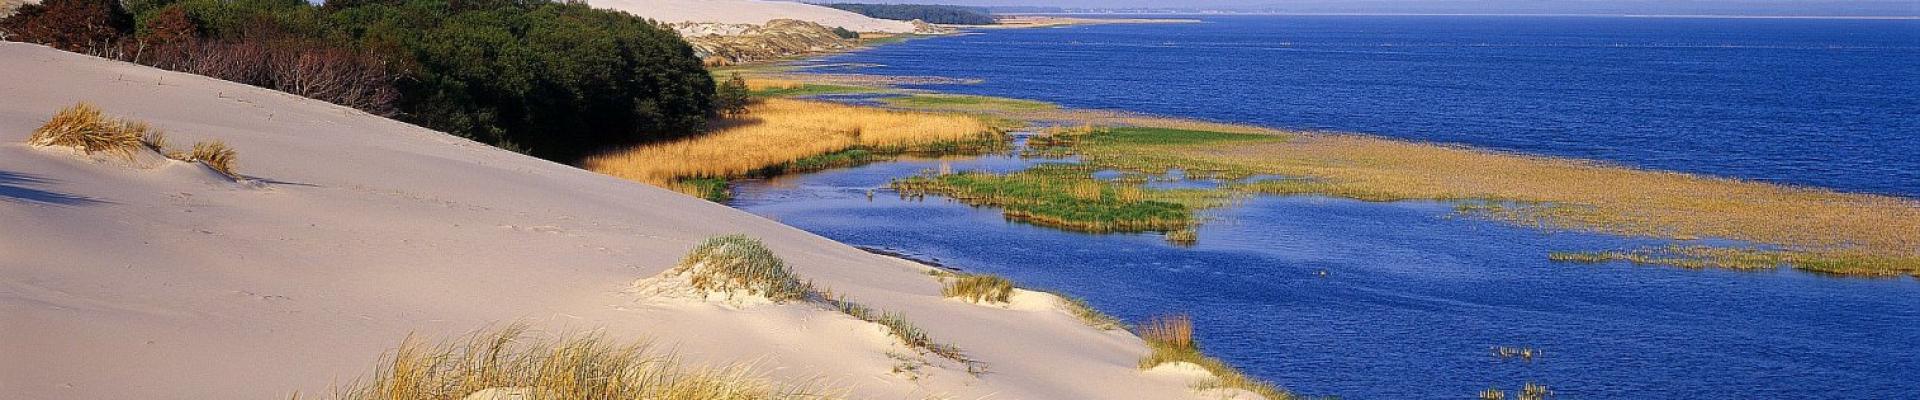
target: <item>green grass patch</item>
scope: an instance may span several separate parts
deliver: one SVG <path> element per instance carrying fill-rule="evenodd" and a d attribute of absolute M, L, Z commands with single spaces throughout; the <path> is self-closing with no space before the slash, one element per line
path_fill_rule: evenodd
<path fill-rule="evenodd" d="M 805 300 L 813 294 L 811 286 L 799 280 L 791 270 L 760 241 L 749 236 L 736 234 L 710 238 L 703 242 L 682 259 L 672 272 L 688 276 L 691 283 L 698 290 L 727 293 L 743 292 L 747 294 L 763 296 L 776 302 Z"/>
<path fill-rule="evenodd" d="M 883 89 L 868 87 L 845 85 L 819 84 L 807 83 L 796 87 L 764 89 L 752 92 L 751 96 L 756 98 L 779 97 L 793 97 L 838 94 L 871 93 L 879 92 Z"/>
<path fill-rule="evenodd" d="M 890 106 L 915 109 L 972 112 L 1016 111 L 1033 111 L 1058 109 L 1058 105 L 1036 101 L 983 96 L 936 94 L 916 94 L 906 96 L 892 97 L 881 99 L 882 103 Z"/>
<path fill-rule="evenodd" d="M 1100 146 L 1176 146 L 1222 144 L 1245 141 L 1285 141 L 1284 137 L 1268 135 L 1157 128 L 1131 127 L 1103 129 L 1088 136 L 1089 144 Z"/>
<path fill-rule="evenodd" d="M 722 203 L 731 200 L 732 193 L 728 179 L 723 178 L 707 177 L 705 178 L 686 178 L 675 182 L 676 189 L 685 193 L 694 194 L 699 197 L 713 202 Z"/>
<path fill-rule="evenodd" d="M 1027 170 L 1004 175 L 974 172 L 923 175 L 894 180 L 889 186 L 906 196 L 942 195 L 971 205 L 1000 207 L 1008 219 L 1052 227 L 1085 232 L 1126 232 L 1171 231 L 1189 228 L 1197 222 L 1193 209 L 1224 204 L 1231 196 L 1222 191 L 1149 189 L 1139 185 L 1095 180 L 1089 167 L 1069 164 L 1044 164 Z"/>
<path fill-rule="evenodd" d="M 1772 270 L 1784 266 L 1824 274 L 1859 276 L 1882 276 L 1887 277 L 1905 275 L 1920 277 L 1920 257 L 1905 257 L 1878 255 L 1862 252 L 1838 251 L 1824 252 L 1700 246 L 1675 246 L 1616 251 L 1582 252 L 1554 252 L 1549 254 L 1549 259 L 1557 262 L 1585 263 L 1628 262 L 1633 264 L 1670 266 L 1694 269 Z"/>

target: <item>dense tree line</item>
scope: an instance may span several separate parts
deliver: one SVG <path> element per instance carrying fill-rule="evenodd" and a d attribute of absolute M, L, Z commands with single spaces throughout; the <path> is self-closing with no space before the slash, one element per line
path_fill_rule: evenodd
<path fill-rule="evenodd" d="M 714 82 L 688 45 L 669 29 L 626 13 L 593 9 L 581 3 L 532 0 L 336 0 L 315 6 L 301 0 L 50 0 L 29 6 L 0 23 L 9 40 L 36 42 L 64 49 L 256 85 L 341 104 L 565 163 L 588 153 L 616 145 L 667 138 L 698 131 L 716 111 Z"/>
<path fill-rule="evenodd" d="M 911 20 L 918 19 L 929 23 L 963 25 L 990 25 L 995 23 L 994 17 L 981 9 L 971 7 L 944 5 L 884 4 L 839 3 L 826 5 L 833 8 L 849 11 L 875 18 L 897 20 Z"/>

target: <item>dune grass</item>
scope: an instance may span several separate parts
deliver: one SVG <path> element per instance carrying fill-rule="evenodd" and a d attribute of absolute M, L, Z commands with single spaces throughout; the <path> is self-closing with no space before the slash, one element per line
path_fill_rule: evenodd
<path fill-rule="evenodd" d="M 1195 340 L 1191 317 L 1183 315 L 1172 315 L 1153 318 L 1135 328 L 1136 332 L 1148 345 L 1150 353 L 1140 361 L 1140 368 L 1149 369 L 1163 364 L 1181 362 L 1193 364 L 1212 374 L 1213 378 L 1196 384 L 1197 389 L 1237 389 L 1249 391 L 1270 400 L 1293 399 L 1297 397 L 1271 383 L 1249 376 L 1220 360 L 1204 354 Z"/>
<path fill-rule="evenodd" d="M 134 123 L 105 116 L 100 109 L 88 103 L 82 102 L 58 111 L 46 124 L 32 132 L 26 143 L 35 146 L 55 146 L 76 148 L 88 154 L 107 153 L 131 159 L 133 152 L 145 146 L 143 139 L 150 129 L 144 124 Z"/>
<path fill-rule="evenodd" d="M 774 302 L 808 302 L 820 304 L 860 320 L 880 325 L 906 345 L 966 365 L 970 373 L 983 373 L 986 365 L 968 357 L 959 347 L 933 340 L 928 333 L 914 325 L 902 314 L 873 309 L 825 289 L 818 289 L 810 282 L 803 281 L 786 266 L 785 262 L 758 240 L 741 234 L 711 237 L 694 248 L 670 273 L 690 275 L 690 283 L 698 290 L 731 294 L 740 293 L 763 296 Z"/>
<path fill-rule="evenodd" d="M 593 335 L 568 336 L 550 340 L 530 339 L 524 327 L 516 325 L 492 332 L 477 333 L 463 340 L 429 344 L 410 337 L 384 358 L 370 378 L 336 389 L 331 398 L 339 400 L 460 400 L 485 390 L 505 398 L 561 399 L 752 400 L 817 399 L 843 399 L 844 391 L 815 382 L 799 384 L 781 383 L 755 374 L 749 364 L 737 364 L 715 367 L 690 367 L 645 343 L 621 344 Z"/>
<path fill-rule="evenodd" d="M 234 167 L 237 152 L 220 141 L 198 142 L 185 155 L 181 160 L 191 162 L 200 162 L 219 172 L 232 178 L 240 178 Z"/>
<path fill-rule="evenodd" d="M 942 295 L 949 298 L 957 298 L 976 303 L 988 302 L 999 303 L 1008 303 L 1015 287 L 1011 281 L 999 276 L 980 274 L 962 274 L 943 280 Z"/>
<path fill-rule="evenodd" d="M 150 150 L 177 161 L 202 163 L 231 178 L 241 178 L 234 168 L 237 152 L 220 141 L 198 142 L 188 151 L 171 150 L 166 133 L 142 121 L 108 117 L 98 108 L 88 103 L 82 102 L 58 111 L 49 121 L 30 135 L 27 144 L 35 146 L 54 146 L 77 148 L 88 154 L 107 153 L 129 160 L 133 159 L 135 151 Z"/>
<path fill-rule="evenodd" d="M 748 236 L 735 234 L 710 238 L 700 244 L 681 260 L 672 273 L 688 275 L 694 288 L 705 291 L 726 293 L 743 292 L 750 295 L 763 296 L 775 302 L 799 301 L 808 299 L 814 292 L 809 284 L 803 282 L 773 253 L 758 240 Z"/>
<path fill-rule="evenodd" d="M 896 111 L 823 102 L 785 99 L 767 99 L 751 106 L 747 115 L 721 122 L 715 131 L 685 140 L 644 145 L 588 157 L 581 163 L 584 168 L 619 177 L 666 186 L 684 179 L 699 178 L 735 178 L 782 170 L 791 164 L 819 156 L 861 149 L 872 154 L 889 154 L 928 151 L 957 151 L 998 148 L 1003 142 L 1003 136 L 978 118 L 961 115 Z"/>

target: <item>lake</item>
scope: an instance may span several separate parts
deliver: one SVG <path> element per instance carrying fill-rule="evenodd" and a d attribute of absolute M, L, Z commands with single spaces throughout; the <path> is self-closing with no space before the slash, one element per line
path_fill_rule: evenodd
<path fill-rule="evenodd" d="M 1880 399 L 1920 397 L 1920 286 L 1914 279 L 1833 278 L 1796 271 L 1750 272 L 1548 262 L 1550 251 L 1608 250 L 1663 244 L 1662 240 L 1539 230 L 1460 216 L 1440 202 L 1369 203 L 1320 197 L 1259 197 L 1212 212 L 1193 247 L 1172 246 L 1156 234 L 1089 235 L 1008 222 L 993 208 L 974 208 L 940 198 L 906 201 L 883 190 L 889 180 L 933 169 L 1012 171 L 1047 161 L 994 155 L 896 161 L 737 184 L 733 206 L 844 242 L 902 253 L 969 271 L 1001 274 L 1027 287 L 1071 294 L 1130 322 L 1171 312 L 1192 314 L 1203 348 L 1255 375 L 1301 393 L 1359 399 L 1468 398 L 1493 385 L 1511 391 L 1527 381 L 1549 385 L 1561 398 Z M 831 71 L 982 79 L 981 84 L 929 86 L 942 91 L 1040 99 L 1075 107 L 1112 109 L 1287 127 L 1338 130 L 1604 160 L 1638 166 L 1909 196 L 1920 192 L 1920 147 L 1906 137 L 1916 132 L 1915 21 L 1727 20 L 1548 17 L 1209 17 L 1202 24 L 1093 26 L 1003 31 L 913 41 L 817 61 L 876 65 L 821 68 Z M 1528 347 L 1543 352 L 1531 361 L 1497 358 L 1494 347 Z"/>

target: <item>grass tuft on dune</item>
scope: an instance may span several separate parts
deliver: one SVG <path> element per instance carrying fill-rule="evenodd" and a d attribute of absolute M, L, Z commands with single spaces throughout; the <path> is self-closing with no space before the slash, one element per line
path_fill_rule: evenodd
<path fill-rule="evenodd" d="M 671 355 L 656 350 L 646 343 L 618 344 L 598 336 L 573 336 L 550 340 L 530 339 L 524 327 L 515 325 L 493 332 L 477 333 L 463 340 L 429 345 L 409 336 L 394 352 L 384 357 L 371 378 L 336 390 L 333 400 L 457 400 L 468 398 L 718 400 L 842 399 L 842 394 L 819 383 L 793 384 L 781 383 L 756 375 L 748 364 L 698 368 L 687 367 Z"/>
<path fill-rule="evenodd" d="M 942 291 L 943 296 L 950 298 L 957 298 L 972 302 L 981 303 L 986 302 L 1005 303 L 1009 301 L 1014 289 L 1013 283 L 1009 280 L 998 276 L 977 274 L 963 274 L 944 280 Z"/>
<path fill-rule="evenodd" d="M 782 260 L 769 250 L 759 240 L 743 235 L 727 235 L 707 239 L 688 254 L 671 273 L 688 275 L 694 288 L 704 291 L 726 293 L 743 292 L 749 295 L 763 296 L 775 302 L 804 300 L 813 294 L 811 287 L 798 279 Z"/>
<path fill-rule="evenodd" d="M 1136 328 L 1136 332 L 1147 344 L 1151 352 L 1141 360 L 1140 367 L 1146 369 L 1170 363 L 1190 363 L 1210 373 L 1214 377 L 1196 384 L 1197 389 L 1237 389 L 1252 392 L 1270 400 L 1295 399 L 1296 396 L 1268 382 L 1247 375 L 1223 361 L 1203 354 L 1195 340 L 1191 317 L 1184 315 L 1173 315 L 1153 318 Z"/>
<path fill-rule="evenodd" d="M 142 121 L 121 119 L 107 116 L 98 108 L 88 103 L 82 102 L 58 111 L 46 124 L 34 131 L 27 141 L 28 145 L 67 147 L 76 148 L 88 154 L 109 153 L 131 161 L 136 151 L 150 150 L 171 159 L 186 162 L 199 162 L 231 178 L 241 178 L 234 168 L 237 152 L 220 141 L 198 142 L 188 151 L 171 151 L 166 133 Z"/>
<path fill-rule="evenodd" d="M 56 146 L 77 148 L 88 154 L 103 152 L 131 158 L 132 152 L 144 146 L 142 140 L 147 130 L 145 124 L 131 124 L 122 120 L 105 116 L 98 107 L 83 102 L 58 111 L 47 123 L 34 131 L 28 140 L 28 144 L 36 146 Z"/>

